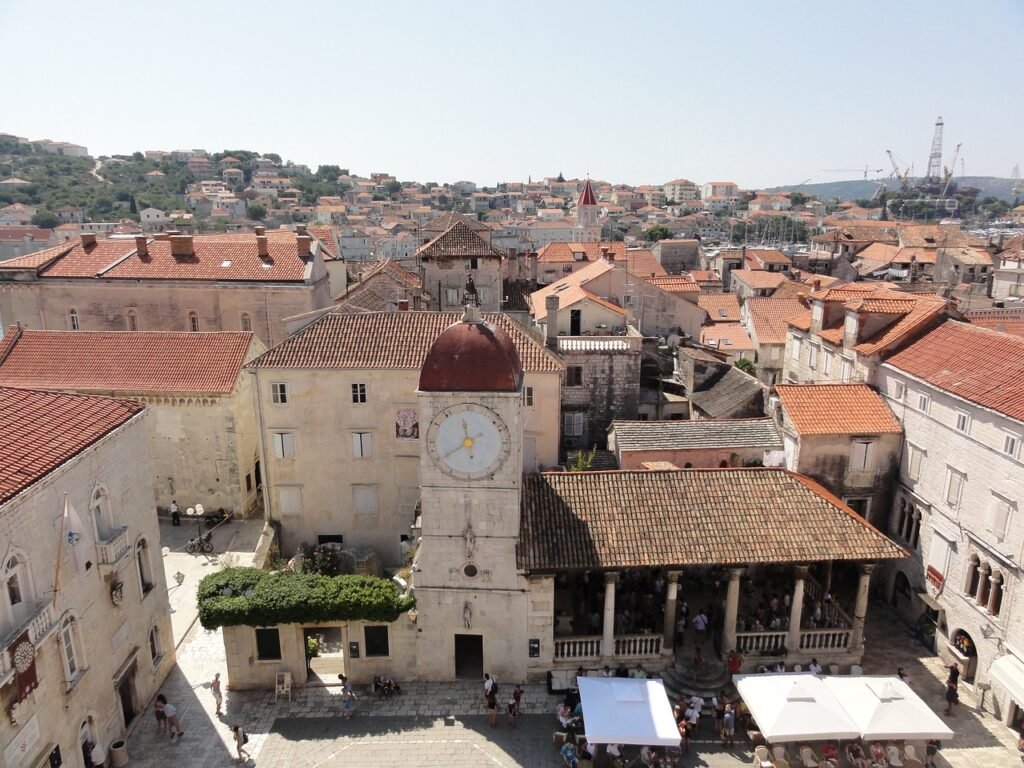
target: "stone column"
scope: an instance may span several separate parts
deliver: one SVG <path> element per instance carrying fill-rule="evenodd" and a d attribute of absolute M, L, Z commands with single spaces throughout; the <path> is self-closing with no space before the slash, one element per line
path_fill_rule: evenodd
<path fill-rule="evenodd" d="M 789 654 L 798 654 L 800 646 L 800 637 L 805 585 L 808 569 L 807 565 L 798 565 L 793 568 L 795 581 L 791 603 L 787 641 L 786 646 Z"/>
<path fill-rule="evenodd" d="M 608 572 L 604 574 L 605 582 L 605 591 L 603 617 L 601 654 L 603 662 L 610 662 L 615 655 L 614 650 L 615 595 L 618 576 L 617 572 Z"/>
<path fill-rule="evenodd" d="M 721 653 L 724 659 L 731 651 L 736 650 L 736 632 L 738 613 L 740 579 L 744 569 L 740 568 L 731 568 L 728 572 L 727 590 L 724 611 L 724 620 Z"/>
<path fill-rule="evenodd" d="M 990 581 L 989 598 L 987 606 L 988 614 L 995 615 L 999 612 L 1002 592 L 1002 582 L 1003 578 L 1001 573 L 997 571 L 990 576 Z"/>
<path fill-rule="evenodd" d="M 681 575 L 680 571 L 669 571 L 667 575 L 668 581 L 666 588 L 663 625 L 663 640 L 661 652 L 663 656 L 672 656 L 674 651 L 674 640 L 677 605 L 678 583 Z"/>
<path fill-rule="evenodd" d="M 822 599 L 824 599 L 825 594 L 830 592 L 833 572 L 833 561 L 830 560 L 825 562 L 823 571 L 821 589 L 822 587 Z"/>
<path fill-rule="evenodd" d="M 853 626 L 850 641 L 850 650 L 857 651 L 863 650 L 863 635 L 869 594 L 870 578 L 876 568 L 876 564 L 861 564 L 859 568 L 860 572 L 856 599 L 853 616 Z"/>
<path fill-rule="evenodd" d="M 986 608 L 989 601 L 990 589 L 990 580 L 991 568 L 988 563 L 982 563 L 979 569 L 979 574 L 978 589 L 976 595 L 976 602 L 981 608 Z"/>

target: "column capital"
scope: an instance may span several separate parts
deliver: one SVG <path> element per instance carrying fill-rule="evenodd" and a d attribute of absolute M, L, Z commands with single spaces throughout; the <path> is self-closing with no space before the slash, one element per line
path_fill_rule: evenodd
<path fill-rule="evenodd" d="M 732 567 L 728 569 L 729 581 L 738 581 L 745 572 L 746 568 L 744 567 Z"/>
<path fill-rule="evenodd" d="M 605 584 L 613 584 L 617 582 L 619 576 L 618 572 L 614 571 L 604 572 L 604 580 Z"/>
<path fill-rule="evenodd" d="M 798 580 L 806 580 L 809 570 L 809 566 L 806 564 L 797 564 L 793 566 L 794 578 Z"/>
<path fill-rule="evenodd" d="M 878 567 L 876 563 L 861 563 L 858 567 L 861 575 L 865 575 L 869 576 L 873 574 Z"/>
<path fill-rule="evenodd" d="M 1002 582 L 1003 578 L 1001 572 L 997 571 L 992 573 L 989 579 L 991 583 L 998 583 Z"/>
<path fill-rule="evenodd" d="M 678 584 L 681 577 L 682 573 L 681 571 L 668 571 L 667 574 L 668 582 L 674 584 Z"/>
<path fill-rule="evenodd" d="M 986 561 L 985 563 L 981 563 L 979 567 L 979 571 L 987 573 L 991 573 L 991 566 Z"/>

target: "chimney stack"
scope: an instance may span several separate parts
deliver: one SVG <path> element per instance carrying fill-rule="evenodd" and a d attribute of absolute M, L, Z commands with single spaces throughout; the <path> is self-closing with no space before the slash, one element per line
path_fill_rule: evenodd
<path fill-rule="evenodd" d="M 552 293 L 545 297 L 546 321 L 546 343 L 548 347 L 553 349 L 557 347 L 558 331 L 558 315 L 560 300 L 558 296 Z"/>
<path fill-rule="evenodd" d="M 815 279 L 812 284 L 812 292 L 819 292 L 821 285 L 821 279 Z"/>
<path fill-rule="evenodd" d="M 155 241 L 170 241 L 170 234 L 166 232 L 158 232 L 152 234 L 152 239 Z"/>
<path fill-rule="evenodd" d="M 602 245 L 600 248 L 602 258 L 609 261 L 614 260 L 614 255 L 610 251 L 610 247 L 607 245 Z"/>
<path fill-rule="evenodd" d="M 397 303 L 397 308 L 399 312 L 405 312 L 409 311 L 410 303 L 408 299 L 400 299 Z"/>
<path fill-rule="evenodd" d="M 264 260 L 269 260 L 269 254 L 268 239 L 266 235 L 262 234 L 257 234 L 256 239 L 259 257 Z"/>
<path fill-rule="evenodd" d="M 297 254 L 301 257 L 307 256 L 310 252 L 313 238 L 308 235 L 299 235 L 296 240 L 297 246 Z"/>
<path fill-rule="evenodd" d="M 531 251 L 529 255 L 531 288 L 536 291 L 538 280 L 538 255 L 536 251 Z"/>
<path fill-rule="evenodd" d="M 189 257 L 194 255 L 193 240 L 192 236 L 188 235 L 171 235 L 170 239 L 172 256 L 179 257 Z"/>
<path fill-rule="evenodd" d="M 254 230 L 256 237 L 262 236 L 266 234 L 266 227 L 261 225 L 255 226 Z"/>
<path fill-rule="evenodd" d="M 295 225 L 295 231 L 297 235 L 301 236 L 307 234 L 307 224 L 300 223 Z"/>
<path fill-rule="evenodd" d="M 97 240 L 96 234 L 92 233 L 82 233 L 80 236 L 81 245 L 84 247 L 88 246 L 95 245 Z"/>
<path fill-rule="evenodd" d="M 148 257 L 148 244 L 147 237 L 143 235 L 134 237 L 137 254 L 141 257 Z"/>
<path fill-rule="evenodd" d="M 414 286 L 411 290 L 412 300 L 412 307 L 414 311 L 421 311 L 422 292 L 422 288 L 418 286 Z"/>

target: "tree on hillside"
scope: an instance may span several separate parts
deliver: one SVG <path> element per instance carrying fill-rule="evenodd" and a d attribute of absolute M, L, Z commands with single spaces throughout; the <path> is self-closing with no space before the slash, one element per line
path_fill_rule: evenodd
<path fill-rule="evenodd" d="M 31 222 L 34 226 L 47 229 L 52 229 L 56 227 L 60 224 L 60 220 L 54 213 L 44 210 L 40 210 L 31 218 Z"/>
<path fill-rule="evenodd" d="M 793 206 L 797 206 L 804 205 L 810 198 L 805 194 L 798 192 L 791 192 L 788 196 L 790 201 Z"/>
<path fill-rule="evenodd" d="M 282 164 L 282 159 L 280 155 L 276 153 L 263 153 L 262 157 L 271 161 L 278 165 Z"/>
<path fill-rule="evenodd" d="M 652 242 L 672 238 L 673 234 L 668 228 L 659 224 L 652 227 L 645 232 L 644 235 L 645 240 Z"/>
<path fill-rule="evenodd" d="M 249 219 L 255 221 L 261 221 L 266 218 L 267 212 L 265 207 L 256 203 L 247 206 L 246 214 Z"/>
<path fill-rule="evenodd" d="M 342 173 L 342 169 L 336 165 L 320 165 L 317 170 L 314 176 L 318 180 L 334 182 Z"/>

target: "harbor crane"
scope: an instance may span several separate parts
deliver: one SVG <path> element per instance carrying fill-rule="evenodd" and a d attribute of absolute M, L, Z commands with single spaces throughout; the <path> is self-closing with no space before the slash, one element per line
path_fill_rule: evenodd
<path fill-rule="evenodd" d="M 902 164 L 892 151 L 888 149 L 886 151 L 892 165 L 893 171 L 889 178 L 899 180 L 902 189 L 906 189 L 909 185 L 909 178 L 911 171 L 910 166 L 906 166 L 905 170 L 901 172 L 900 167 Z"/>
<path fill-rule="evenodd" d="M 950 166 L 944 168 L 945 182 L 940 197 L 945 198 L 947 192 L 951 182 L 955 169 L 956 162 L 960 151 L 961 145 L 959 142 L 955 148 L 953 156 L 951 161 Z"/>
<path fill-rule="evenodd" d="M 823 172 L 832 173 L 843 173 L 852 172 L 863 173 L 863 177 L 866 181 L 869 173 L 882 173 L 885 169 L 870 169 L 866 163 L 863 168 L 849 169 L 823 169 Z"/>

